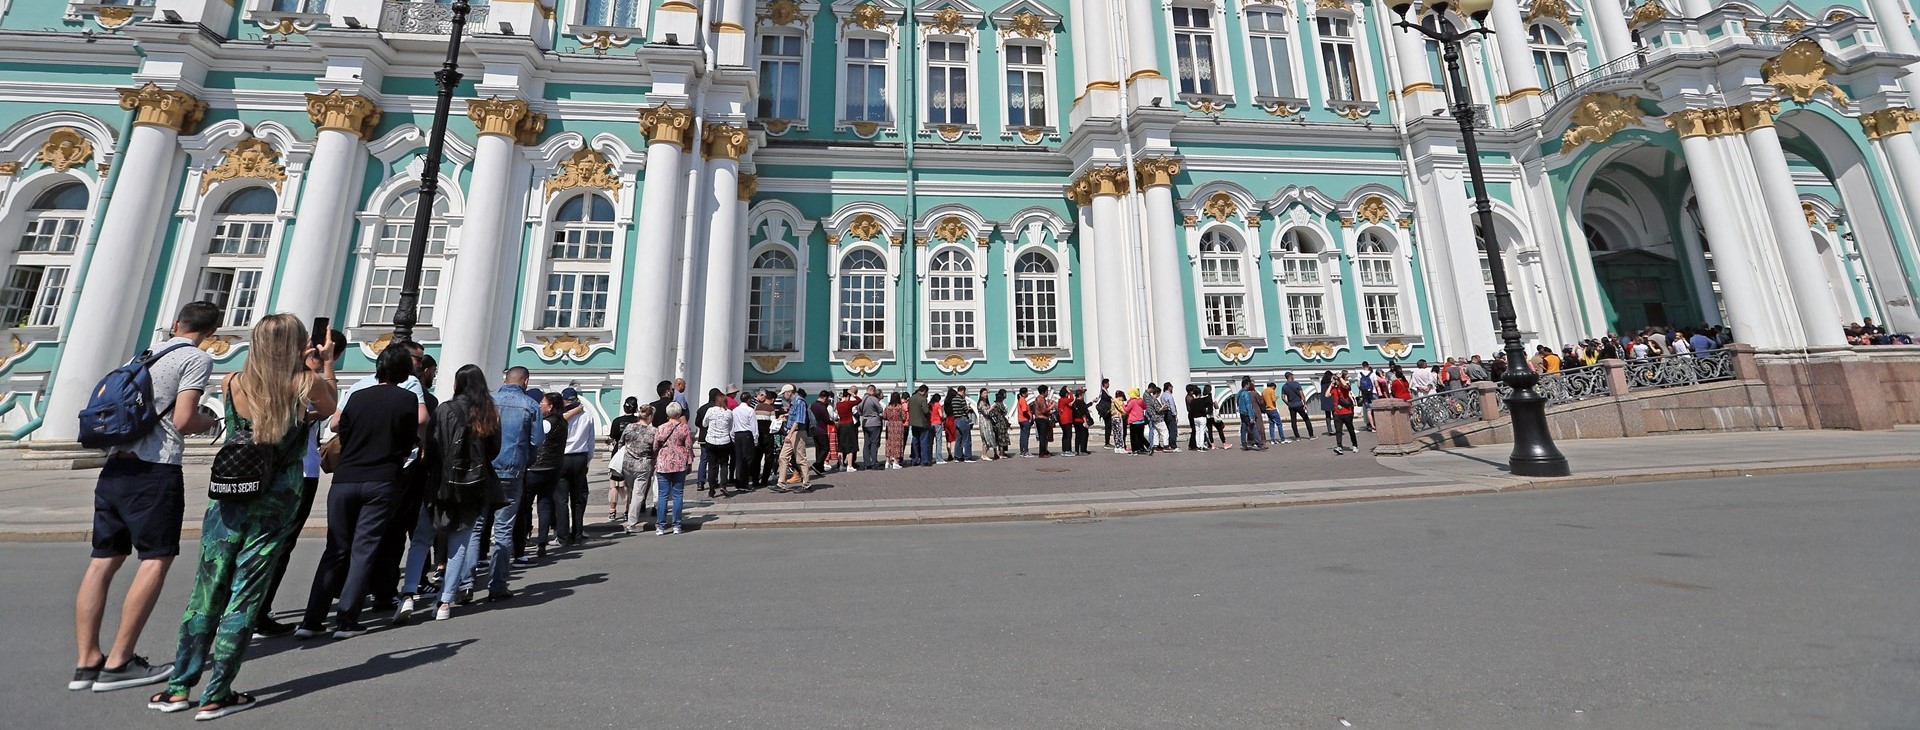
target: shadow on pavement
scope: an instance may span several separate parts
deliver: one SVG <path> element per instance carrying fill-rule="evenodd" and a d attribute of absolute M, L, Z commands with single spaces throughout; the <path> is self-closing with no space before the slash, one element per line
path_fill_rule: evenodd
<path fill-rule="evenodd" d="M 344 667 L 255 690 L 250 693 L 261 698 L 260 704 L 264 706 L 288 699 L 365 680 L 375 679 L 411 670 L 448 659 L 478 640 L 471 638 L 462 640 L 394 651 L 374 656 L 359 665 Z"/>

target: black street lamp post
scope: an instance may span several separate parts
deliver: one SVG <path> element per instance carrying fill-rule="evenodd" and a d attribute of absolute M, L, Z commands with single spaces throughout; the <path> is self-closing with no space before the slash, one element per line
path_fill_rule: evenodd
<path fill-rule="evenodd" d="M 1475 110 L 1461 65 L 1461 41 L 1475 35 L 1491 35 L 1493 31 L 1483 26 L 1465 29 L 1457 28 L 1447 13 L 1451 4 L 1478 24 L 1484 21 L 1492 0 L 1458 0 L 1456 4 L 1442 0 L 1427 7 L 1424 13 L 1430 24 L 1409 22 L 1406 18 L 1414 3 L 1404 0 L 1392 0 L 1391 8 L 1402 18 L 1394 26 L 1419 33 L 1441 45 L 1448 74 L 1447 82 L 1453 101 L 1449 109 L 1461 129 L 1463 150 L 1474 189 L 1479 243 L 1489 263 L 1490 276 L 1495 292 L 1496 313 L 1508 363 L 1502 379 L 1512 389 L 1507 401 L 1513 434 L 1513 450 L 1509 459 L 1511 473 L 1523 476 L 1565 476 L 1571 473 L 1568 461 L 1554 445 L 1544 412 L 1547 399 L 1535 389 L 1541 376 L 1530 367 L 1521 339 L 1503 257 L 1494 237 L 1495 228 L 1475 132 Z"/>
<path fill-rule="evenodd" d="M 412 341 L 413 330 L 418 321 L 418 303 L 427 244 L 432 225 L 439 185 L 438 174 L 442 162 L 446 132 L 454 90 L 462 77 L 456 67 L 470 7 L 468 0 L 455 0 L 451 6 L 451 19 L 447 52 L 442 68 L 434 74 L 438 92 L 427 148 L 423 160 L 420 185 L 402 285 L 393 319 L 393 343 Z"/>

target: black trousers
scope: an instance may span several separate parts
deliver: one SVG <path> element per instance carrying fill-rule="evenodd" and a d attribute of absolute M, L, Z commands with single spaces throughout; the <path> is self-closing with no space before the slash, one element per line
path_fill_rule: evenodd
<path fill-rule="evenodd" d="M 306 521 L 310 517 L 312 506 L 317 494 L 318 478 L 304 478 L 302 482 L 301 500 L 293 524 L 293 528 L 287 535 L 278 559 L 274 565 L 265 596 L 260 605 L 260 609 L 255 621 L 256 625 L 269 619 L 274 601 L 289 564 L 291 555 Z"/>
<path fill-rule="evenodd" d="M 812 432 L 812 438 L 814 450 L 814 458 L 813 469 L 817 472 L 825 472 L 825 462 L 830 446 L 830 440 L 825 429 Z"/>
<path fill-rule="evenodd" d="M 734 449 L 733 444 L 722 444 L 718 445 L 702 443 L 705 462 L 704 474 L 707 480 L 705 486 L 710 494 L 717 491 L 728 481 L 729 465 Z"/>
<path fill-rule="evenodd" d="M 1312 419 L 1304 406 L 1289 406 L 1289 423 L 1292 429 L 1294 439 L 1299 439 L 1301 421 L 1305 421 L 1308 438 L 1315 437 Z"/>
<path fill-rule="evenodd" d="M 754 431 L 737 431 L 733 433 L 732 452 L 733 485 L 742 490 L 747 489 L 756 465 L 755 456 L 757 452 L 754 440 Z"/>
<path fill-rule="evenodd" d="M 1088 442 L 1090 431 L 1089 426 L 1083 421 L 1076 421 L 1073 432 L 1076 438 L 1074 450 L 1081 454 L 1089 453 L 1088 448 Z"/>
<path fill-rule="evenodd" d="M 1151 448 L 1146 435 L 1146 425 L 1144 421 L 1139 423 L 1132 423 L 1128 425 L 1129 434 L 1131 438 L 1131 451 L 1136 454 L 1151 453 Z"/>
<path fill-rule="evenodd" d="M 317 570 L 301 625 L 311 629 L 323 628 L 330 601 L 338 595 L 338 621 L 342 624 L 357 624 L 362 599 L 366 592 L 373 562 L 399 497 L 399 486 L 393 482 L 334 483 L 329 491 L 327 545 Z"/>
<path fill-rule="evenodd" d="M 778 467 L 779 442 L 774 438 L 774 434 L 768 433 L 762 435 L 756 442 L 758 467 L 754 475 L 753 485 L 763 487 L 772 484 Z"/>
<path fill-rule="evenodd" d="M 584 536 L 583 525 L 590 497 L 589 470 L 593 456 L 591 452 L 564 454 L 561 475 L 561 485 L 555 488 L 556 520 L 561 520 L 563 511 L 566 519 L 560 523 L 563 528 L 560 533 L 564 539 L 578 543 Z"/>

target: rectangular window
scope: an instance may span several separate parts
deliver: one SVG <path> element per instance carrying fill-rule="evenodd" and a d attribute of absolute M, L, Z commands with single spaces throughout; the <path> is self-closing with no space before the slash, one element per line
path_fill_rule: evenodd
<path fill-rule="evenodd" d="M 1208 285 L 1238 285 L 1242 283 L 1240 267 L 1240 261 L 1236 254 L 1224 256 L 1202 256 L 1200 260 L 1202 279 L 1202 283 Z"/>
<path fill-rule="evenodd" d="M 1179 76 L 1180 94 L 1215 94 L 1217 90 L 1217 77 L 1213 46 L 1214 35 L 1211 9 L 1205 8 L 1176 6 L 1172 8 L 1175 49 L 1175 61 Z"/>
<path fill-rule="evenodd" d="M 1231 337 L 1246 336 L 1248 329 L 1245 314 L 1245 296 L 1240 294 L 1206 294 L 1204 298 L 1207 333 L 1208 337 Z"/>
<path fill-rule="evenodd" d="M 841 325 L 840 349 L 844 351 L 862 351 L 883 350 L 886 344 L 885 329 L 885 290 L 887 276 L 882 272 L 843 273 L 840 311 Z"/>
<path fill-rule="evenodd" d="M 970 350 L 975 348 L 973 312 L 969 310 L 935 310 L 930 313 L 930 347 L 935 350 Z"/>
<path fill-rule="evenodd" d="M 1320 283 L 1318 260 L 1309 258 L 1285 258 L 1281 260 L 1282 272 L 1282 285 L 1312 285 Z"/>
<path fill-rule="evenodd" d="M 769 34 L 761 36 L 759 116 L 764 119 L 800 119 L 801 78 L 803 56 L 801 37 L 797 35 Z"/>
<path fill-rule="evenodd" d="M 969 118 L 967 43 L 953 41 L 932 41 L 927 44 L 928 69 L 927 88 L 928 122 L 935 124 L 969 124 Z"/>
<path fill-rule="evenodd" d="M 1248 10 L 1246 15 L 1255 76 L 1255 94 L 1261 97 L 1294 98 L 1296 94 L 1293 81 L 1290 37 L 1285 14 L 1271 11 Z"/>
<path fill-rule="evenodd" d="M 843 119 L 850 121 L 886 122 L 890 117 L 886 97 L 887 70 L 886 41 L 881 39 L 851 38 L 846 41 L 847 45 L 844 93 L 846 101 Z"/>
<path fill-rule="evenodd" d="M 1396 294 L 1378 294 L 1370 293 L 1364 295 L 1364 310 L 1367 332 L 1374 335 L 1397 334 L 1402 333 Z"/>
<path fill-rule="evenodd" d="M 610 289 L 610 274 L 553 273 L 548 276 L 546 303 L 542 316 L 542 329 L 600 329 L 605 327 L 608 298 Z"/>
<path fill-rule="evenodd" d="M 1047 103 L 1048 89 L 1046 78 L 1044 48 L 1035 44 L 1013 44 L 1006 46 L 1007 62 L 1007 124 L 1011 127 L 1043 127 L 1048 125 Z"/>
<path fill-rule="evenodd" d="M 390 218 L 381 228 L 381 235 L 376 242 L 375 253 L 379 255 L 391 255 L 406 256 L 411 246 L 413 227 L 411 220 L 404 222 Z M 427 240 L 426 256 L 443 256 L 449 228 L 443 223 L 436 223 L 431 227 Z"/>
<path fill-rule="evenodd" d="M 1289 294 L 1287 298 L 1287 306 L 1290 336 L 1324 336 L 1326 332 L 1323 303 L 1323 296 L 1318 294 Z"/>
<path fill-rule="evenodd" d="M 375 268 L 370 273 L 368 297 L 362 320 L 363 324 L 390 324 L 398 305 L 399 295 L 403 285 L 404 268 Z M 418 325 L 431 326 L 434 321 L 433 316 L 441 272 L 434 268 L 423 268 L 417 307 Z"/>
<path fill-rule="evenodd" d="M 639 9 L 639 0 L 586 0 L 583 16 L 583 24 L 590 26 L 629 28 L 638 27 Z"/>
<path fill-rule="evenodd" d="M 35 266 L 16 266 L 9 269 L 4 292 L 0 294 L 0 326 L 11 327 L 23 327 L 32 325 L 44 275 L 44 268 Z"/>
<path fill-rule="evenodd" d="M 1363 259 L 1356 261 L 1361 285 L 1366 286 L 1391 286 L 1395 285 L 1392 259 Z"/>
<path fill-rule="evenodd" d="M 1326 97 L 1328 101 L 1351 101 L 1360 100 L 1360 75 L 1357 63 L 1357 51 L 1350 19 L 1330 16 L 1320 16 L 1316 18 L 1320 41 L 1321 62 L 1327 86 Z"/>
<path fill-rule="evenodd" d="M 68 253 L 74 250 L 78 240 L 82 219 L 75 217 L 58 217 L 47 214 L 28 220 L 17 250 L 21 252 L 44 253 Z"/>
<path fill-rule="evenodd" d="M 748 350 L 758 352 L 789 352 L 795 350 L 795 306 L 797 278 L 791 274 L 762 274 L 754 276 L 749 289 L 748 315 L 749 337 Z"/>
<path fill-rule="evenodd" d="M 1054 279 L 1035 276 L 1019 276 L 1015 281 L 1016 348 L 1021 349 L 1052 349 L 1059 347 L 1057 302 Z"/>
<path fill-rule="evenodd" d="M 224 327 L 250 327 L 257 307 L 263 273 L 257 269 L 206 268 L 202 270 L 199 299 L 220 306 L 225 312 Z"/>
<path fill-rule="evenodd" d="M 588 227 L 576 225 L 563 228 L 555 234 L 550 255 L 553 260 L 582 261 L 609 261 L 613 257 L 616 229 L 609 227 Z"/>
<path fill-rule="evenodd" d="M 273 223 L 269 220 L 236 219 L 223 221 L 218 226 L 210 243 L 208 254 L 213 255 L 237 255 L 256 256 L 264 254 L 273 228 Z"/>

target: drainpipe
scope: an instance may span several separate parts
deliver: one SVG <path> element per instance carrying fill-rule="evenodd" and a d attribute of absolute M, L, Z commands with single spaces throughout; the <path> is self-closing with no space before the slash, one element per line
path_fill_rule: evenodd
<path fill-rule="evenodd" d="M 906 25 L 902 50 L 902 91 L 905 102 L 901 105 L 904 139 L 905 190 L 903 242 L 901 246 L 902 294 L 895 312 L 903 321 L 906 335 L 897 345 L 904 368 L 906 388 L 910 393 L 915 386 L 919 356 L 917 306 L 915 297 L 918 248 L 913 238 L 917 211 L 916 176 L 914 165 L 917 133 L 918 105 L 916 57 L 918 32 L 914 3 L 907 1 L 903 19 Z"/>
<path fill-rule="evenodd" d="M 691 148 L 687 153 L 689 174 L 684 182 L 686 193 L 680 223 L 683 232 L 680 256 L 680 274 L 677 331 L 675 341 L 674 377 L 681 378 L 697 374 L 689 353 L 698 351 L 691 341 L 694 332 L 688 313 L 695 311 L 692 303 L 699 300 L 693 287 L 705 277 L 695 277 L 695 268 L 705 257 L 695 255 L 696 250 L 704 251 L 696 227 L 703 220 L 698 211 L 703 210 L 702 199 L 706 186 L 703 180 L 704 164 L 702 136 L 704 129 L 704 98 L 715 69 L 714 58 L 716 49 L 703 17 L 718 15 L 709 4 L 703 8 L 702 20 L 696 24 L 696 37 L 692 45 L 702 50 L 704 70 L 689 100 L 692 115 Z M 636 219 L 635 225 L 645 225 Z"/>
<path fill-rule="evenodd" d="M 1133 277 L 1135 321 L 1145 323 L 1151 322 L 1148 306 L 1147 278 L 1150 273 L 1145 265 L 1142 224 L 1145 206 L 1134 175 L 1136 154 L 1131 135 L 1131 110 L 1129 96 L 1130 82 L 1122 82 L 1118 90 L 1120 111 L 1119 125 L 1122 136 L 1123 166 L 1131 182 L 1127 187 L 1125 212 L 1122 219 L 1127 245 L 1126 267 Z M 1162 345 L 1152 337 L 1146 337 L 1147 348 L 1129 348 L 1129 355 L 1135 362 L 1135 373 L 1149 383 L 1153 383 L 1153 349 Z M 1118 40 L 1126 37 L 1125 5 L 1121 4 L 1109 15 L 1112 37 Z M 1123 70 L 1132 68 L 1126 43 L 1116 42 L 1110 45 L 1116 68 Z M 1164 286 L 1168 283 L 1163 281 L 1156 284 Z"/>
<path fill-rule="evenodd" d="M 128 113 L 118 132 L 113 155 L 113 165 L 99 195 L 86 241 L 81 251 L 80 262 L 74 272 L 64 306 L 63 322 L 70 322 L 99 240 L 101 227 L 123 168 L 119 163 L 123 158 L 130 140 L 132 124 L 135 114 Z M 47 415 L 43 412 L 14 431 L 0 435 L 0 441 L 16 441 L 24 438 L 42 425 Z M 56 354 L 48 383 L 50 387 L 52 373 L 57 373 L 66 350 L 63 346 Z M 0 416 L 10 411 L 20 395 L 31 398 L 33 394 L 17 394 L 0 411 Z"/>

